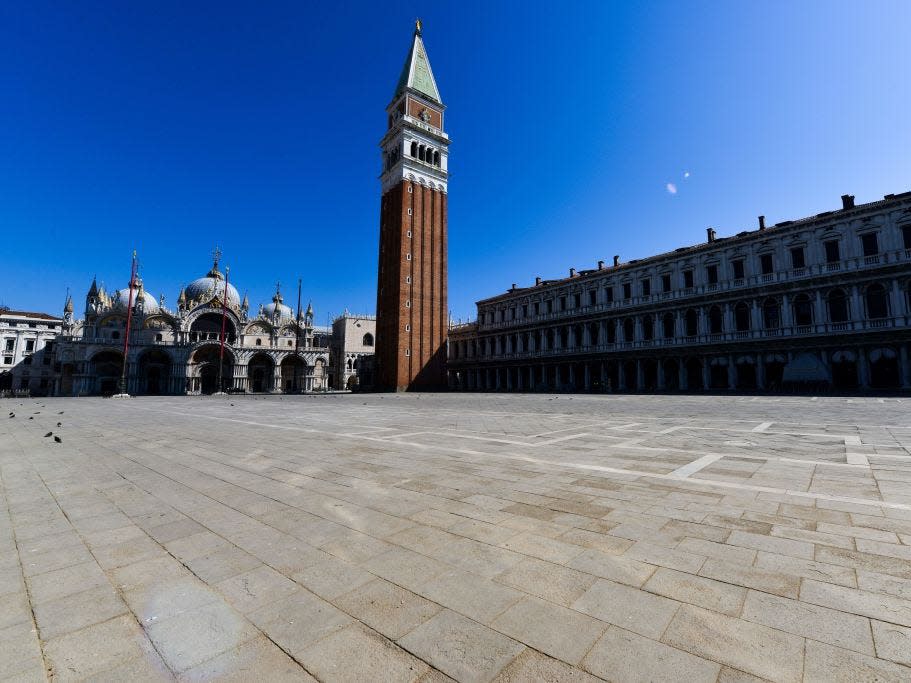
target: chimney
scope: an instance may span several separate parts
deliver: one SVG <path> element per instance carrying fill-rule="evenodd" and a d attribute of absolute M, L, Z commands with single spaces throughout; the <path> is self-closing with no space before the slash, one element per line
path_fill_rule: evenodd
<path fill-rule="evenodd" d="M 710 227 L 706 227 L 707 237 L 707 241 L 710 243 L 715 241 L 715 239 L 716 233 L 714 229 Z"/>
<path fill-rule="evenodd" d="M 616 254 L 613 258 L 613 266 L 615 267 L 619 266 L 620 260 L 620 256 Z"/>
<path fill-rule="evenodd" d="M 540 276 L 537 276 L 535 280 L 535 286 L 540 286 L 542 280 Z"/>
<path fill-rule="evenodd" d="M 599 260 L 598 263 L 598 270 L 603 270 L 604 268 L 604 263 L 606 263 L 602 260 Z"/>
<path fill-rule="evenodd" d="M 513 283 L 512 282 L 511 291 L 515 291 L 517 288 L 517 283 Z"/>
<path fill-rule="evenodd" d="M 761 231 L 766 229 L 765 222 L 765 216 L 761 214 L 758 218 L 759 224 L 759 230 Z"/>
<path fill-rule="evenodd" d="M 846 195 L 841 196 L 843 206 L 843 210 L 847 210 L 855 208 L 855 197 L 852 195 Z"/>
<path fill-rule="evenodd" d="M 574 268 L 570 268 L 569 271 L 569 277 L 572 278 L 576 277 L 576 269 Z"/>

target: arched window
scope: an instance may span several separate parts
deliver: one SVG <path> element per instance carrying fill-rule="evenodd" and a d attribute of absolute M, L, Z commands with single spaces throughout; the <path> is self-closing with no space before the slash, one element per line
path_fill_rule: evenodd
<path fill-rule="evenodd" d="M 709 330 L 711 334 L 719 334 L 723 332 L 723 316 L 721 306 L 715 305 L 709 309 Z"/>
<path fill-rule="evenodd" d="M 589 328 L 589 336 L 591 345 L 597 345 L 600 343 L 599 336 L 599 323 L 590 323 Z"/>
<path fill-rule="evenodd" d="M 672 339 L 675 335 L 675 317 L 673 313 L 667 312 L 662 319 L 662 325 L 663 337 L 666 339 Z"/>
<path fill-rule="evenodd" d="M 546 333 L 546 349 L 551 350 L 554 348 L 555 335 L 553 329 L 548 329 Z"/>
<path fill-rule="evenodd" d="M 583 325 L 579 324 L 574 327 L 574 337 L 575 347 L 578 348 L 585 346 L 584 329 Z"/>
<path fill-rule="evenodd" d="M 114 339 L 118 339 L 120 338 L 120 334 L 119 331 L 113 331 L 111 334 L 111 338 Z"/>
<path fill-rule="evenodd" d="M 374 339 L 372 333 L 367 333 L 363 336 L 362 345 L 365 346 L 372 347 L 374 344 Z"/>
<path fill-rule="evenodd" d="M 765 329 L 778 329 L 780 326 L 780 307 L 777 299 L 770 297 L 765 300 L 762 305 L 763 315 L 763 323 Z"/>
<path fill-rule="evenodd" d="M 418 157 L 421 161 L 425 161 L 425 146 L 420 144 L 419 149 Z"/>
<path fill-rule="evenodd" d="M 865 299 L 867 315 L 868 319 L 881 319 L 889 316 L 887 294 L 885 288 L 880 284 L 873 284 L 868 287 L 865 293 Z"/>
<path fill-rule="evenodd" d="M 410 155 L 415 159 L 418 155 L 418 147 L 417 142 L 412 142 L 411 144 L 410 151 Z"/>
<path fill-rule="evenodd" d="M 568 338 L 569 334 L 568 332 L 568 328 L 562 327 L 560 330 L 560 347 L 564 349 L 568 347 Z"/>
<path fill-rule="evenodd" d="M 612 319 L 607 321 L 606 326 L 607 343 L 612 344 L 616 343 L 616 324 L 614 319 Z"/>
<path fill-rule="evenodd" d="M 734 311 L 735 315 L 735 326 L 737 331 L 749 331 L 751 328 L 751 313 L 750 306 L 744 302 L 740 302 L 736 304 Z"/>
<path fill-rule="evenodd" d="M 347 361 L 347 370 L 351 372 L 352 368 L 353 363 L 351 358 L 350 357 Z"/>
<path fill-rule="evenodd" d="M 635 326 L 634 322 L 632 318 L 626 318 L 623 323 L 624 342 L 633 342 L 635 337 Z"/>
<path fill-rule="evenodd" d="M 651 315 L 646 315 L 641 318 L 642 333 L 643 339 L 649 341 L 653 339 L 654 335 L 654 324 L 653 319 Z"/>
<path fill-rule="evenodd" d="M 262 344 L 262 340 L 259 338 L 257 338 L 255 342 L 256 347 L 257 346 L 261 346 Z"/>
<path fill-rule="evenodd" d="M 847 322 L 849 318 L 848 311 L 848 299 L 843 289 L 833 289 L 828 295 L 829 320 L 834 323 L 838 323 Z"/>
<path fill-rule="evenodd" d="M 696 336 L 698 333 L 698 315 L 695 309 L 688 309 L 685 314 L 685 334 L 689 337 Z"/>
<path fill-rule="evenodd" d="M 440 166 L 440 152 L 435 150 L 434 154 L 434 158 L 433 162 L 435 166 Z"/>
<path fill-rule="evenodd" d="M 793 303 L 794 321 L 796 325 L 801 326 L 811 325 L 813 322 L 813 306 L 809 296 L 805 293 L 801 293 L 794 298 Z"/>

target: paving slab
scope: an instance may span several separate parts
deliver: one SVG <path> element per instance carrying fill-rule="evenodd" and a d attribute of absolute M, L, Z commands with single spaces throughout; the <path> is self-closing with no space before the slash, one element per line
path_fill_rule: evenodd
<path fill-rule="evenodd" d="M 146 397 L 117 402 L 101 399 L 43 399 L 30 420 L 0 421 L 0 673 L 23 680 L 92 678 L 96 680 L 316 680 L 465 681 L 714 680 L 729 683 L 763 680 L 908 680 L 911 621 L 911 476 L 911 430 L 906 399 L 738 396 L 381 394 L 312 396 Z M 42 438 L 65 410 L 64 447 Z M 850 466 L 845 443 L 872 464 Z M 10 400 L 24 414 L 28 399 Z"/>

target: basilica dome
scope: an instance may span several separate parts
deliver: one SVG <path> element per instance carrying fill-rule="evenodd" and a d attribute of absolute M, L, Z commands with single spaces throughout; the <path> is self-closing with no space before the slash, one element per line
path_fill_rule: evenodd
<path fill-rule="evenodd" d="M 156 297 L 144 289 L 140 280 L 137 279 L 137 285 L 133 287 L 132 300 L 134 307 L 142 300 L 144 314 L 148 315 L 160 312 L 160 308 L 157 301 Z M 130 300 L 130 288 L 128 287 L 113 292 L 111 296 L 111 304 L 112 308 L 127 311 Z"/>
<path fill-rule="evenodd" d="M 200 300 L 206 303 L 214 297 L 223 298 L 226 284 L 223 275 L 218 271 L 217 262 L 205 277 L 199 278 L 187 285 L 184 291 L 187 301 L 192 302 Z M 227 282 L 227 302 L 230 307 L 239 308 L 242 303 L 237 289 L 231 284 Z"/>
<path fill-rule="evenodd" d="M 263 307 L 263 316 L 270 320 L 277 314 L 279 319 L 279 323 L 284 323 L 292 320 L 293 316 L 293 312 L 291 308 L 283 303 L 283 297 L 278 290 L 272 299 L 272 303 Z"/>

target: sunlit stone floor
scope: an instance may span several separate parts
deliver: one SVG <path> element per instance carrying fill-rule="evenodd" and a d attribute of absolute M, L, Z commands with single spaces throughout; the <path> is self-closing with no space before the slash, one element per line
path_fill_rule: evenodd
<path fill-rule="evenodd" d="M 0 400 L 0 679 L 121 680 L 584 681 L 910 680 L 911 653 L 911 402 L 895 399 L 505 395 L 462 394 L 26 400 Z"/>

